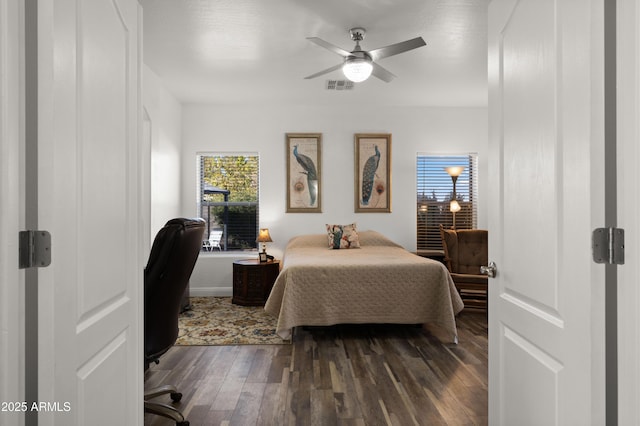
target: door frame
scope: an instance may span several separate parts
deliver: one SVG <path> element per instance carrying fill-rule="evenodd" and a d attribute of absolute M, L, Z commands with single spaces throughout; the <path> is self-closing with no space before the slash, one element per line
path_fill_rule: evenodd
<path fill-rule="evenodd" d="M 640 290 L 638 286 L 638 276 L 640 276 L 640 227 L 638 221 L 638 211 L 640 211 L 640 173 L 637 168 L 640 163 L 640 149 L 638 145 L 640 138 L 640 57 L 640 4 L 634 0 L 617 0 L 617 38 L 616 42 L 618 91 L 617 96 L 617 184 L 618 227 L 625 229 L 626 263 L 618 268 L 617 299 L 618 311 L 617 315 L 618 365 L 617 403 L 619 424 L 637 424 L 640 420 L 640 406 L 636 403 L 640 398 L 640 366 L 637 361 L 640 357 Z"/>

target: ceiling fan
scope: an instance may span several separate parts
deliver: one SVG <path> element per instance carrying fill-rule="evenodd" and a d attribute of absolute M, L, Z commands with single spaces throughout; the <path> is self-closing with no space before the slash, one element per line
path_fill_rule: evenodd
<path fill-rule="evenodd" d="M 376 77 L 386 82 L 393 80 L 396 76 L 378 64 L 377 60 L 402 53 L 426 45 L 425 41 L 419 37 L 369 51 L 361 50 L 360 43 L 364 38 L 366 32 L 364 28 L 357 27 L 349 30 L 350 35 L 352 40 L 356 42 L 354 50 L 350 52 L 343 49 L 316 37 L 308 37 L 307 39 L 318 45 L 327 49 L 343 57 L 345 62 L 306 77 L 304 79 L 311 79 L 328 73 L 341 68 L 348 79 L 354 82 L 360 82 L 366 80 L 372 74 Z"/>

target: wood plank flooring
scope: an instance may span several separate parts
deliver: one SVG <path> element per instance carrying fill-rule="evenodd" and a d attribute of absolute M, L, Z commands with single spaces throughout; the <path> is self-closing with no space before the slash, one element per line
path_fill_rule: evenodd
<path fill-rule="evenodd" d="M 145 388 L 166 384 L 176 385 L 183 394 L 182 402 L 176 404 L 193 426 L 212 425 L 487 425 L 488 398 L 487 319 L 484 313 L 463 312 L 457 319 L 459 345 L 440 340 L 437 329 L 424 329 L 418 326 L 372 325 L 345 325 L 330 327 L 296 328 L 292 345 L 202 346 L 174 347 L 146 372 Z M 145 413 L 145 426 L 175 425 L 171 420 Z M 162 396 L 156 400 L 170 403 L 169 396 Z"/>

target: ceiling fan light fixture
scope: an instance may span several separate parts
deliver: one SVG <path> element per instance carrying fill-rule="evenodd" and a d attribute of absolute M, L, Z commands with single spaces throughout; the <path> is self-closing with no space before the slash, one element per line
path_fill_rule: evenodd
<path fill-rule="evenodd" d="M 345 77 L 351 81 L 358 83 L 367 80 L 370 76 L 372 72 L 373 67 L 370 59 L 366 58 L 348 58 L 345 62 L 342 68 Z"/>
<path fill-rule="evenodd" d="M 372 74 L 381 80 L 388 83 L 396 77 L 393 74 L 377 63 L 381 59 L 403 53 L 426 45 L 422 37 L 418 37 L 398 43 L 383 47 L 367 51 L 362 50 L 360 43 L 364 38 L 365 34 L 365 28 L 356 27 L 350 30 L 351 39 L 356 42 L 354 49 L 350 52 L 323 40 L 317 37 L 308 37 L 307 39 L 320 46 L 342 57 L 343 62 L 306 77 L 304 79 L 310 79 L 333 72 L 341 68 L 346 78 L 352 82 L 358 83 L 367 80 Z"/>

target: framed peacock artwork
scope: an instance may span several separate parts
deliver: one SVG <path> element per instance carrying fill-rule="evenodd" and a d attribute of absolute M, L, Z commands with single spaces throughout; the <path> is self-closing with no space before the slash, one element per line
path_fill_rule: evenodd
<path fill-rule="evenodd" d="M 321 213 L 321 151 L 322 137 L 321 133 L 286 133 L 287 162 L 287 188 L 286 213 Z"/>
<path fill-rule="evenodd" d="M 355 134 L 355 212 L 366 212 L 391 213 L 391 134 Z"/>

